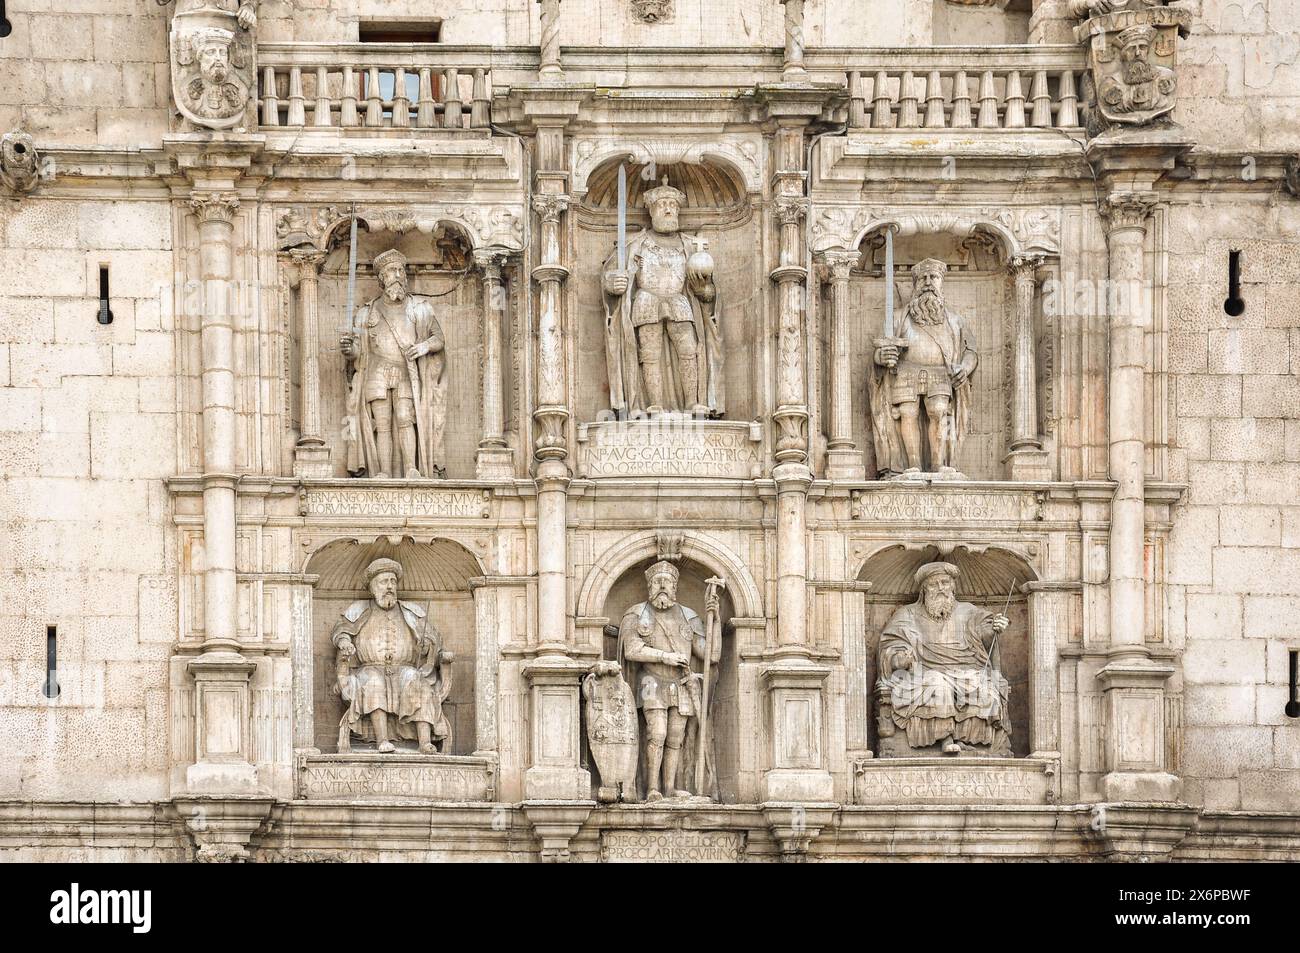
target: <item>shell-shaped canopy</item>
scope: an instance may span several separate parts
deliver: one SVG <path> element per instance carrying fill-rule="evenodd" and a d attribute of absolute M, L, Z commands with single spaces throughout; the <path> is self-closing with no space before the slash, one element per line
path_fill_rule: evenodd
<path fill-rule="evenodd" d="M 645 192 L 662 185 L 666 175 L 668 184 L 686 194 L 684 209 L 719 208 L 734 208 L 744 204 L 745 194 L 743 185 L 730 170 L 711 162 L 661 164 L 654 166 L 627 160 L 627 192 L 629 210 L 643 209 L 642 197 Z M 617 210 L 618 159 L 603 164 L 589 176 L 585 203 L 588 207 L 604 210 Z"/>
<path fill-rule="evenodd" d="M 976 602 L 1005 600 L 1009 593 L 1013 600 L 1021 596 L 1020 586 L 1038 577 L 1018 554 L 994 547 L 955 546 L 951 548 L 932 545 L 913 547 L 898 545 L 881 550 L 868 559 L 859 573 L 858 579 L 872 583 L 868 595 L 874 599 L 897 599 L 901 601 L 912 601 L 919 591 L 914 577 L 921 565 L 932 562 L 945 562 L 955 565 L 960 573 L 956 580 L 956 591 L 961 600 Z"/>
<path fill-rule="evenodd" d="M 399 584 L 399 591 L 447 592 L 468 590 L 468 579 L 483 574 L 478 561 L 471 553 L 458 543 L 444 539 L 433 539 L 427 542 L 418 542 L 410 537 L 402 537 L 396 543 L 387 537 L 380 537 L 371 542 L 349 539 L 334 541 L 321 548 L 309 560 L 306 572 L 319 575 L 317 590 L 358 591 L 367 588 L 365 569 L 372 561 L 379 558 L 396 559 L 403 567 L 403 576 Z"/>

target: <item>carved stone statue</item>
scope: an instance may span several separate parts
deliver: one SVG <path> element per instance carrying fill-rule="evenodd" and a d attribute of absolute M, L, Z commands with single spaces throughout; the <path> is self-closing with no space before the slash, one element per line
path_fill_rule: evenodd
<path fill-rule="evenodd" d="M 874 367 L 868 382 L 877 465 L 881 476 L 908 475 L 932 472 L 949 479 L 964 478 L 955 469 L 957 450 L 968 429 L 971 410 L 971 378 L 978 364 L 974 338 L 965 319 L 946 308 L 942 283 L 948 267 L 941 261 L 926 258 L 913 267 L 913 293 L 893 338 L 878 339 L 874 353 Z M 928 448 L 928 465 L 922 450 Z M 926 422 L 923 438 L 922 415 Z"/>
<path fill-rule="evenodd" d="M 14 131 L 0 136 L 0 181 L 8 188 L 16 192 L 31 192 L 36 186 L 40 173 L 40 158 L 32 138 L 29 134 L 21 131 Z"/>
<path fill-rule="evenodd" d="M 223 129 L 237 126 L 245 120 L 253 83 L 252 66 L 252 41 L 246 29 L 239 28 L 239 16 L 245 11 L 227 13 L 216 7 L 191 10 L 179 10 L 174 18 L 171 37 L 173 92 L 178 110 L 189 120 L 200 126 Z"/>
<path fill-rule="evenodd" d="M 406 258 L 394 249 L 377 256 L 373 263 L 384 293 L 358 309 L 353 331 L 341 336 L 341 350 L 353 368 L 344 423 L 348 473 L 372 477 L 445 478 L 444 434 L 446 417 L 446 393 L 444 337 L 429 297 L 410 294 Z"/>
<path fill-rule="evenodd" d="M 331 638 L 336 650 L 336 691 L 349 705 L 340 724 L 339 751 L 347 752 L 352 734 L 376 743 L 379 753 L 395 752 L 393 739 L 416 740 L 421 753 L 448 753 L 451 742 L 451 727 L 441 708 L 450 691 L 453 654 L 442 649 L 442 638 L 421 607 L 398 599 L 398 588 L 404 569 L 398 561 L 381 557 L 366 568 L 366 580 L 372 599 L 355 601 L 336 623 Z"/>
<path fill-rule="evenodd" d="M 643 195 L 651 216 L 651 228 L 627 241 L 625 268 L 620 269 L 617 249 L 605 264 L 602 278 L 606 309 L 606 345 L 611 407 L 621 418 L 654 415 L 673 410 L 703 417 L 721 417 L 724 411 L 723 400 L 721 335 L 718 317 L 721 310 L 712 276 L 714 264 L 701 239 L 679 232 L 678 215 L 686 195 L 665 183 Z"/>
<path fill-rule="evenodd" d="M 920 756 L 940 751 L 947 755 L 970 754 L 1010 756 L 1010 725 L 1008 718 L 1009 684 L 1001 673 L 998 637 L 1009 625 L 1006 617 L 957 600 L 954 586 L 960 570 L 951 564 L 938 562 L 923 565 L 915 575 L 920 591 L 916 602 L 897 609 L 883 630 L 879 644 L 877 692 L 881 756 Z"/>
<path fill-rule="evenodd" d="M 1140 24 L 1121 31 L 1117 36 L 1120 61 L 1119 76 L 1109 75 L 1102 79 L 1098 90 L 1100 99 L 1107 111 L 1117 114 L 1154 115 L 1169 111 L 1175 104 L 1176 76 L 1174 71 L 1150 62 L 1151 45 L 1157 31 L 1149 25 Z"/>
<path fill-rule="evenodd" d="M 1176 54 L 1178 37 L 1189 33 L 1192 12 L 1153 0 L 1076 0 L 1072 12 L 1086 20 L 1075 28 L 1075 38 L 1088 44 L 1090 70 L 1084 74 L 1081 100 L 1090 137 L 1112 128 L 1147 124 L 1172 112 L 1177 96 Z"/>
<path fill-rule="evenodd" d="M 619 626 L 618 659 L 644 718 L 642 771 L 649 801 L 690 796 L 691 777 L 696 763 L 700 723 L 704 691 L 703 659 L 709 656 L 710 683 L 716 675 L 721 654 L 721 639 L 713 639 L 712 652 L 708 654 L 705 627 L 698 613 L 676 602 L 679 571 L 671 562 L 661 560 L 645 571 L 649 600 L 632 606 L 625 613 Z M 712 601 L 706 609 L 716 618 L 717 604 Z M 705 761 L 711 760 L 711 746 L 705 745 Z M 712 776 L 711 765 L 706 764 L 705 778 Z M 715 780 L 706 780 L 706 790 L 712 790 Z"/>

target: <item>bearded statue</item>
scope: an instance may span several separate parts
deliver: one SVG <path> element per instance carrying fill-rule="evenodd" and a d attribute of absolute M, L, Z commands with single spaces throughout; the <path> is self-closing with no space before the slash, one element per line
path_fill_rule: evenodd
<path fill-rule="evenodd" d="M 946 309 L 942 283 L 948 267 L 937 259 L 926 259 L 913 266 L 913 293 L 894 338 L 879 339 L 874 352 L 874 367 L 868 383 L 877 466 L 880 477 L 920 475 L 924 471 L 949 479 L 964 479 L 955 467 L 958 448 L 969 427 L 973 375 L 978 364 L 974 338 L 964 318 Z"/>
<path fill-rule="evenodd" d="M 884 628 L 878 651 L 878 723 L 881 757 L 923 756 L 932 754 L 1010 756 L 1009 685 L 1000 669 L 999 637 L 1009 624 L 1006 617 L 957 600 L 955 586 L 960 570 L 949 563 L 937 562 L 921 566 L 915 577 L 920 590 L 917 601 L 897 610 Z"/>

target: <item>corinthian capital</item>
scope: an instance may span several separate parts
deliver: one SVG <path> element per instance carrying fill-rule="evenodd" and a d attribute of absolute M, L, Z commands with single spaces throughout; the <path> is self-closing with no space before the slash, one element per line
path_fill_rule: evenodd
<path fill-rule="evenodd" d="M 1110 231 L 1135 228 L 1144 230 L 1147 217 L 1151 214 L 1156 204 L 1156 194 L 1151 191 L 1125 191 L 1108 194 L 1103 204 L 1103 212 L 1109 220 Z"/>
<path fill-rule="evenodd" d="M 545 224 L 553 224 L 557 223 L 561 214 L 568 209 L 569 197 L 565 195 L 544 193 L 534 195 L 532 202 L 533 208 Z"/>
<path fill-rule="evenodd" d="M 780 221 L 782 225 L 797 225 L 808 212 L 808 199 L 796 198 L 778 198 L 774 204 L 774 212 Z"/>
<path fill-rule="evenodd" d="M 200 224 L 217 221 L 218 222 L 231 223 L 240 203 L 236 194 L 232 192 L 193 192 L 189 201 L 190 208 L 198 217 Z"/>
<path fill-rule="evenodd" d="M 860 252 L 856 250 L 830 249 L 820 253 L 817 258 L 817 262 L 823 267 L 825 273 L 831 281 L 836 282 L 849 280 L 851 271 L 860 259 Z"/>

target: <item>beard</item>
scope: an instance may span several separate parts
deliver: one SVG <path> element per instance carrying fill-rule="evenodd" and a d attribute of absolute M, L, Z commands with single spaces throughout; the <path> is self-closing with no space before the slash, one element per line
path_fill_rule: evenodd
<path fill-rule="evenodd" d="M 1129 84 L 1134 84 L 1148 82 L 1154 78 L 1154 72 L 1150 64 L 1142 60 L 1133 60 L 1125 64 L 1123 70 L 1125 82 Z"/>
<path fill-rule="evenodd" d="M 954 595 L 939 593 L 924 595 L 924 608 L 931 617 L 939 621 L 945 621 L 950 617 L 954 609 L 956 600 Z"/>
<path fill-rule="evenodd" d="M 385 593 L 376 597 L 376 601 L 380 608 L 387 610 L 393 608 L 397 602 L 396 594 L 392 593 Z"/>
<path fill-rule="evenodd" d="M 660 610 L 666 610 L 672 607 L 674 603 L 673 597 L 665 591 L 660 591 L 652 596 L 651 602 L 654 607 Z"/>
<path fill-rule="evenodd" d="M 400 281 L 391 281 L 384 284 L 384 292 L 386 297 L 393 302 L 398 302 L 405 296 L 407 288 L 404 282 Z"/>
<path fill-rule="evenodd" d="M 906 316 L 918 324 L 934 325 L 941 323 L 944 317 L 944 307 L 942 297 L 933 291 L 927 290 L 920 292 L 910 300 L 907 306 Z"/>

